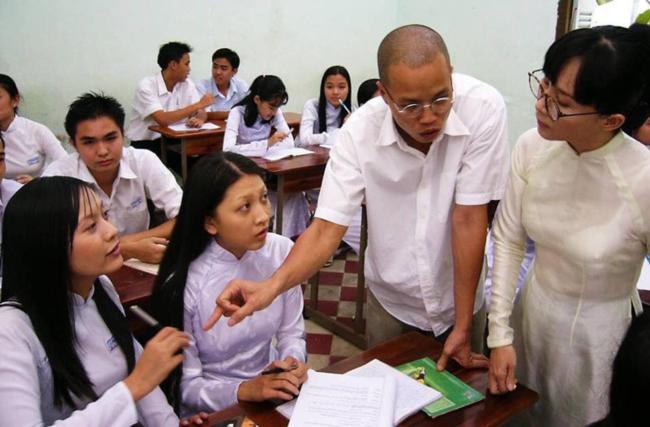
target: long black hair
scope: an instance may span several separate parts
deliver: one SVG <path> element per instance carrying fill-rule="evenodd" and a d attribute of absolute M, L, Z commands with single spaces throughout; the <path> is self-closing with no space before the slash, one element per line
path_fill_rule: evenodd
<path fill-rule="evenodd" d="M 637 113 L 640 109 L 647 109 L 650 98 L 650 87 L 648 80 L 650 73 L 650 43 L 639 31 L 615 26 L 602 26 L 593 28 L 578 29 L 567 33 L 552 44 L 545 55 L 543 70 L 546 77 L 554 84 L 560 73 L 569 61 L 576 58 L 581 60 L 575 83 L 574 99 L 581 104 L 593 106 L 597 112 L 606 115 L 619 113 L 625 116 L 624 130 L 637 129 L 646 119 Z"/>
<path fill-rule="evenodd" d="M 52 373 L 55 405 L 60 406 L 64 403 L 74 408 L 73 396 L 93 400 L 98 399 L 75 348 L 74 308 L 70 293 L 70 254 L 81 208 L 89 209 L 93 191 L 90 185 L 78 179 L 67 177 L 48 177 L 35 179 L 23 187 L 12 197 L 4 212 L 2 260 L 3 276 L 2 302 L 12 300 L 17 302 L 30 319 L 35 333 L 46 353 Z M 129 372 L 133 369 L 134 362 L 132 338 L 126 320 L 99 282 L 95 281 L 94 299 L 100 315 L 113 334 L 126 358 Z M 38 261 L 38 268 L 34 267 L 34 260 Z"/>
<path fill-rule="evenodd" d="M 261 101 L 272 102 L 280 106 L 286 104 L 289 98 L 284 84 L 280 78 L 274 75 L 260 75 L 254 79 L 250 87 L 249 92 L 246 97 L 241 100 L 236 106 L 245 106 L 244 117 L 245 126 L 251 127 L 257 119 L 258 115 L 258 108 L 254 101 L 255 96 L 259 97 Z"/>
<path fill-rule="evenodd" d="M 257 175 L 264 178 L 264 171 L 248 158 L 239 154 L 227 152 L 220 152 L 202 158 L 193 166 L 185 186 L 181 205 L 171 237 L 161 264 L 154 286 L 152 297 L 152 312 L 161 324 L 183 330 L 184 293 L 188 271 L 191 263 L 203 252 L 214 237 L 205 230 L 204 225 L 206 217 L 212 216 L 223 199 L 228 188 L 245 175 Z M 161 386 L 173 407 L 178 411 L 180 404 L 180 379 L 182 367 L 178 366 Z"/>
<path fill-rule="evenodd" d="M 350 75 L 344 66 L 336 65 L 326 69 L 322 77 L 320 85 L 320 92 L 318 106 L 319 134 L 327 131 L 326 106 L 327 102 L 324 91 L 326 81 L 328 76 L 335 75 L 342 75 L 347 82 L 348 88 L 348 96 L 342 101 L 351 112 L 351 93 L 352 89 Z M 338 127 L 342 127 L 344 118 L 349 114 L 343 107 L 339 114 L 339 120 Z"/>
<path fill-rule="evenodd" d="M 14 80 L 9 76 L 5 74 L 0 74 L 0 87 L 7 91 L 11 99 L 20 99 L 20 94 L 17 86 Z M 18 106 L 14 108 L 14 113 L 17 114 L 18 110 Z"/>

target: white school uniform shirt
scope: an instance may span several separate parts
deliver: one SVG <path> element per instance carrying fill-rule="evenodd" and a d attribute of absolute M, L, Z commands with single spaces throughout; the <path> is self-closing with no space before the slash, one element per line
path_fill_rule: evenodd
<path fill-rule="evenodd" d="M 51 164 L 44 172 L 43 176 L 71 176 L 82 180 L 92 185 L 102 202 L 103 208 L 107 213 L 109 221 L 116 226 L 121 235 L 143 231 L 148 229 L 150 219 L 146 199 L 150 199 L 157 208 L 164 210 L 167 218 L 174 218 L 178 213 L 182 197 L 182 191 L 176 182 L 173 176 L 156 155 L 148 150 L 129 147 L 124 147 L 117 177 L 113 184 L 112 192 L 110 197 L 101 189 L 83 161 L 77 153 L 72 153 L 65 158 Z"/>
<path fill-rule="evenodd" d="M 222 112 L 229 111 L 246 96 L 249 88 L 248 84 L 243 80 L 236 76 L 233 76 L 230 81 L 229 89 L 225 96 L 219 91 L 213 78 L 202 80 L 197 87 L 199 94 L 202 96 L 210 92 L 214 97 L 214 101 L 210 108 L 213 113 L 218 111 Z"/>
<path fill-rule="evenodd" d="M 11 180 L 4 179 L 0 179 L 0 256 L 1 254 L 2 230 L 2 222 L 5 209 L 9 201 L 13 196 L 23 185 L 15 181 Z M 1 266 L 2 264 L 0 260 L 0 290 L 2 286 L 2 271 Z"/>
<path fill-rule="evenodd" d="M 319 145 L 328 143 L 334 145 L 327 141 L 339 130 L 339 119 L 342 107 L 335 107 L 326 101 L 326 132 L 320 132 L 319 127 L 318 109 L 319 103 L 318 98 L 314 98 L 307 101 L 304 106 L 300 126 L 300 143 L 302 146 L 313 145 Z"/>
<path fill-rule="evenodd" d="M 12 179 L 24 174 L 36 177 L 40 176 L 46 164 L 63 157 L 67 155 L 60 142 L 48 128 L 41 124 L 20 116 L 16 116 L 6 131 L 1 132 L 5 143 L 5 155 L 6 171 L 5 178 Z"/>
<path fill-rule="evenodd" d="M 280 109 L 278 109 L 274 117 L 268 122 L 262 120 L 259 114 L 253 125 L 249 127 L 244 121 L 245 106 L 237 106 L 230 111 L 224 136 L 223 149 L 225 151 L 235 152 L 247 156 L 264 156 L 268 151 L 294 147 L 294 140 L 289 127 Z M 282 132 L 288 133 L 288 136 L 281 141 L 269 148 L 268 145 L 268 140 L 272 128 Z"/>
<path fill-rule="evenodd" d="M 154 75 L 146 77 L 140 81 L 136 90 L 131 112 L 131 118 L 127 127 L 126 134 L 127 138 L 132 141 L 153 140 L 160 137 L 160 134 L 149 130 L 149 127 L 157 124 L 151 116 L 155 111 L 174 111 L 195 103 L 200 100 L 200 95 L 193 81 L 188 78 L 184 81 L 178 83 L 173 87 L 172 92 L 168 91 L 160 71 Z"/>
<path fill-rule="evenodd" d="M 400 321 L 424 330 L 431 330 L 438 336 L 454 323 L 454 285 L 451 239 L 451 215 L 454 203 L 465 205 L 481 205 L 501 198 L 504 190 L 508 164 L 506 109 L 502 96 L 492 87 L 472 77 L 453 74 L 454 103 L 441 136 L 432 145 L 427 155 L 408 146 L 398 133 L 389 108 L 381 97 L 374 98 L 357 110 L 340 130 L 337 143 L 332 150 L 323 181 L 316 216 L 346 227 L 365 199 L 368 219 L 368 245 L 366 253 L 365 272 L 368 287 L 386 310 Z M 478 289 L 474 309 L 475 313 L 483 302 L 482 288 Z"/>
<path fill-rule="evenodd" d="M 92 297 L 94 287 L 86 300 L 76 294 L 71 294 L 76 341 L 75 349 L 99 398 L 93 402 L 74 398 L 75 408 L 65 404 L 59 407 L 54 404 L 52 372 L 44 348 L 35 333 L 29 317 L 19 308 L 11 306 L 0 307 L 0 348 L 6 349 L 0 360 L 0 426 L 31 426 L 52 425 L 74 427 L 127 427 L 139 422 L 146 426 L 178 426 L 179 421 L 161 390 L 157 388 L 136 403 L 128 389 L 122 381 L 127 375 L 127 366 L 125 358 L 99 313 Z M 101 277 L 100 281 L 115 304 L 122 310 L 118 295 L 107 277 Z M 142 353 L 142 348 L 134 338 L 134 347 L 137 359 Z"/>
<path fill-rule="evenodd" d="M 189 347 L 185 349 L 181 387 L 184 415 L 201 411 L 216 411 L 237 403 L 237 391 L 241 383 L 258 375 L 273 361 L 291 356 L 303 362 L 307 359 L 303 315 L 303 295 L 300 287 L 295 287 L 281 294 L 266 308 L 245 319 L 233 327 L 227 325 L 227 318 L 220 319 L 214 327 L 206 332 L 201 328 L 214 309 L 214 301 L 231 279 L 237 278 L 256 281 L 268 278 L 284 261 L 292 246 L 292 242 L 284 237 L 269 232 L 265 245 L 258 250 L 246 252 L 240 260 L 212 240 L 204 252 L 190 265 L 184 295 L 184 329 L 192 337 Z M 273 344 L 273 337 L 278 341 Z"/>

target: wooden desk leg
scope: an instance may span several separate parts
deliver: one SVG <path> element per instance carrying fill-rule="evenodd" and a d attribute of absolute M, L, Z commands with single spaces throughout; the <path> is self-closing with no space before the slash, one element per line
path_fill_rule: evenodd
<path fill-rule="evenodd" d="M 181 138 L 181 172 L 183 183 L 185 183 L 187 179 L 188 170 L 187 169 L 187 142 L 186 138 Z"/>
<path fill-rule="evenodd" d="M 162 136 L 161 135 L 160 145 L 161 143 L 160 152 L 160 156 L 161 160 L 164 165 L 167 165 L 167 144 L 166 137 Z"/>
<path fill-rule="evenodd" d="M 275 228 L 275 232 L 280 235 L 282 235 L 283 219 L 283 211 L 284 195 L 285 197 L 284 191 L 285 179 L 283 175 L 278 175 L 277 186 L 277 204 L 276 209 Z"/>
<path fill-rule="evenodd" d="M 355 314 L 354 331 L 360 334 L 363 334 L 365 329 L 364 325 L 363 310 L 365 299 L 365 253 L 367 245 L 367 218 L 365 204 L 362 207 L 362 217 L 360 235 L 360 250 L 358 262 L 358 268 L 357 283 L 355 307 Z"/>

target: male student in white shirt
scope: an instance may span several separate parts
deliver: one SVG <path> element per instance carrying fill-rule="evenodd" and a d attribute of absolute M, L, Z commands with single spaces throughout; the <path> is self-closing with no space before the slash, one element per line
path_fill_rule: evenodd
<path fill-rule="evenodd" d="M 226 119 L 230 110 L 240 101 L 245 97 L 248 91 L 249 87 L 247 83 L 236 75 L 240 64 L 240 59 L 237 53 L 227 48 L 220 48 L 215 51 L 212 56 L 212 78 L 204 80 L 198 85 L 199 94 L 204 95 L 210 92 L 214 97 L 214 101 L 208 113 L 208 119 Z"/>
<path fill-rule="evenodd" d="M 131 118 L 127 127 L 126 136 L 130 139 L 132 147 L 149 149 L 160 156 L 160 134 L 149 130 L 149 126 L 155 125 L 166 126 L 184 121 L 189 127 L 200 127 L 207 120 L 207 113 L 205 109 L 213 103 L 213 94 L 205 94 L 201 97 L 194 83 L 189 77 L 190 71 L 190 57 L 191 47 L 186 44 L 178 42 L 170 42 L 161 46 L 158 55 L 157 61 L 161 71 L 140 81 L 136 90 L 131 113 Z"/>
<path fill-rule="evenodd" d="M 505 101 L 495 89 L 469 76 L 453 74 L 445 43 L 437 32 L 422 25 L 410 25 L 391 31 L 381 43 L 378 52 L 381 97 L 370 101 L 353 114 L 342 128 L 326 169 L 315 219 L 298 240 L 284 264 L 267 280 L 260 283 L 234 279 L 217 299 L 218 308 L 204 327 L 209 328 L 224 313 L 231 316 L 229 323 L 234 324 L 253 312 L 267 306 L 282 291 L 303 282 L 318 270 L 338 246 L 357 209 L 365 200 L 368 216 L 368 244 L 365 267 L 366 282 L 369 288 L 366 333 L 370 346 L 415 328 L 445 341 L 437 368 L 444 369 L 450 357 L 466 367 L 488 367 L 488 359 L 469 350 L 473 316 L 483 304 L 482 288 L 477 288 L 483 260 L 489 201 L 502 198 L 508 169 L 508 148 Z M 477 316 L 479 332 L 484 328 L 485 316 Z"/>
<path fill-rule="evenodd" d="M 160 263 L 180 207 L 182 192 L 171 173 L 154 154 L 147 150 L 124 146 L 123 128 L 125 115 L 122 106 L 113 98 L 102 94 L 86 93 L 71 104 L 65 120 L 65 128 L 76 151 L 65 158 L 54 162 L 45 169 L 44 176 L 62 175 L 75 177 L 91 184 L 101 200 L 103 209 L 107 217 L 119 230 L 121 251 L 125 259 L 136 258 L 146 262 Z M 149 230 L 150 220 L 147 199 L 158 209 L 164 210 L 167 221 Z"/>

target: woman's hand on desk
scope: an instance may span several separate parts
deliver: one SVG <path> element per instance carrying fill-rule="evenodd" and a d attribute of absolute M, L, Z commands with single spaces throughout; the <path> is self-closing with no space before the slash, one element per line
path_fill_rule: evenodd
<path fill-rule="evenodd" d="M 512 345 L 508 345 L 491 349 L 489 376 L 489 389 L 492 394 L 500 394 L 512 391 L 516 389 L 515 369 L 516 367 L 516 354 Z"/>
<path fill-rule="evenodd" d="M 270 147 L 276 144 L 281 141 L 289 135 L 288 133 L 282 132 L 277 130 L 274 134 L 269 137 L 267 143 L 268 147 Z"/>
<path fill-rule="evenodd" d="M 260 401 L 274 399 L 291 400 L 299 394 L 299 387 L 307 378 L 307 369 L 306 365 L 292 357 L 288 357 L 283 361 L 273 361 L 267 368 L 267 370 L 285 370 L 277 373 L 262 374 L 250 380 L 242 382 L 239 387 L 237 393 L 237 397 L 239 401 Z"/>
<path fill-rule="evenodd" d="M 131 240 L 127 238 L 123 238 L 120 242 L 121 250 L 125 259 L 134 258 L 144 262 L 156 264 L 160 263 L 167 248 L 168 240 L 160 237 L 148 237 L 138 240 Z"/>
<path fill-rule="evenodd" d="M 185 333 L 171 327 L 165 327 L 152 338 L 146 345 L 142 354 L 131 373 L 124 381 L 124 383 L 132 394 L 134 401 L 138 401 L 156 388 L 183 359 L 183 354 L 181 350 L 189 345 L 189 338 Z"/>
<path fill-rule="evenodd" d="M 228 284 L 215 301 L 216 305 L 215 309 L 210 317 L 203 327 L 206 331 L 212 328 L 222 316 L 230 317 L 228 325 L 233 326 L 254 312 L 265 308 L 281 293 L 281 289 L 277 290 L 270 280 L 259 282 L 250 281 L 238 279 L 233 279 Z"/>
<path fill-rule="evenodd" d="M 179 424 L 181 427 L 199 425 L 203 425 L 208 419 L 210 415 L 205 412 L 200 412 L 200 413 L 181 419 Z"/>

